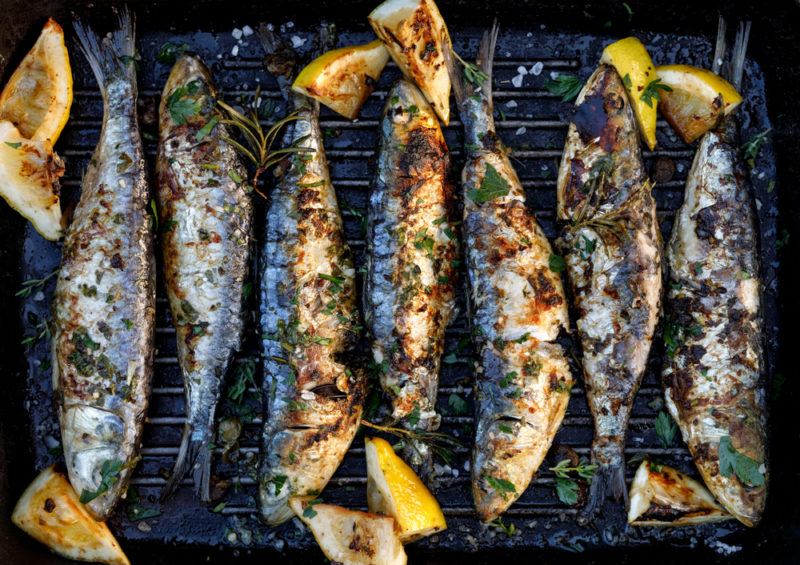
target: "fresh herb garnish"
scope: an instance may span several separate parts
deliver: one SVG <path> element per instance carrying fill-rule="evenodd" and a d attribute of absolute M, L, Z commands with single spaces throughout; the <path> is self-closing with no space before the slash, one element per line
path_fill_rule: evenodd
<path fill-rule="evenodd" d="M 219 120 L 215 115 L 200 129 L 196 133 L 195 137 L 197 142 L 201 141 L 210 134 L 213 129 L 217 124 Z"/>
<path fill-rule="evenodd" d="M 26 298 L 30 296 L 33 290 L 43 287 L 47 281 L 56 275 L 60 271 L 56 269 L 44 277 L 36 279 L 37 278 L 28 279 L 23 282 L 20 289 L 15 294 L 14 296 Z"/>
<path fill-rule="evenodd" d="M 623 82 L 624 86 L 628 89 L 632 89 L 632 81 L 630 75 L 626 73 L 623 78 Z"/>
<path fill-rule="evenodd" d="M 546 89 L 552 94 L 561 97 L 561 102 L 571 102 L 577 97 L 582 87 L 582 83 L 577 76 L 565 74 L 561 74 L 547 81 L 545 85 Z"/>
<path fill-rule="evenodd" d="M 105 460 L 101 467 L 101 479 L 96 491 L 89 491 L 85 489 L 80 493 L 80 502 L 85 504 L 104 494 L 115 485 L 125 464 L 122 460 L 115 459 L 113 460 Z"/>
<path fill-rule="evenodd" d="M 498 517 L 493 521 L 488 524 L 498 529 L 510 537 L 514 535 L 518 531 L 514 523 L 505 524 L 502 519 L 502 517 Z"/>
<path fill-rule="evenodd" d="M 462 447 L 461 443 L 452 436 L 441 432 L 435 432 L 417 429 L 413 430 L 390 426 L 384 426 L 362 419 L 361 423 L 363 426 L 393 435 L 411 444 L 418 443 L 426 445 L 432 452 L 448 464 L 453 461 L 454 455 L 453 450 Z"/>
<path fill-rule="evenodd" d="M 182 125 L 187 123 L 188 119 L 194 117 L 200 113 L 202 106 L 200 99 L 195 96 L 199 90 L 199 83 L 196 81 L 191 81 L 185 85 L 177 87 L 170 95 L 167 100 L 167 106 L 171 118 L 176 125 Z"/>
<path fill-rule="evenodd" d="M 677 427 L 674 421 L 667 413 L 662 410 L 658 415 L 655 422 L 655 430 L 658 438 L 663 448 L 668 448 L 673 444 L 675 436 L 677 432 Z"/>
<path fill-rule="evenodd" d="M 131 485 L 128 489 L 126 496 L 126 515 L 131 522 L 136 522 L 142 520 L 156 517 L 161 515 L 161 511 L 160 508 L 154 507 L 145 507 L 141 505 L 141 498 L 137 488 L 135 485 Z"/>
<path fill-rule="evenodd" d="M 641 100 L 650 107 L 653 108 L 653 100 L 658 101 L 660 100 L 660 91 L 672 92 L 672 88 L 667 85 L 662 83 L 660 78 L 657 78 L 647 84 L 640 97 Z"/>
<path fill-rule="evenodd" d="M 18 149 L 21 147 L 22 143 L 20 142 L 10 142 L 6 141 L 5 144 L 13 149 Z"/>
<path fill-rule="evenodd" d="M 738 479 L 743 483 L 749 486 L 758 487 L 765 485 L 765 476 L 761 469 L 763 464 L 736 450 L 733 446 L 730 436 L 723 436 L 720 440 L 718 453 L 720 473 L 725 477 L 729 477 L 735 473 Z"/>
<path fill-rule="evenodd" d="M 184 43 L 179 45 L 168 41 L 161 46 L 156 56 L 156 60 L 161 63 L 166 65 L 170 65 L 174 64 L 178 56 L 182 55 L 189 47 L 188 45 Z"/>
<path fill-rule="evenodd" d="M 551 253 L 549 257 L 548 263 L 550 270 L 556 273 L 560 273 L 566 268 L 566 264 L 565 259 L 561 256 L 557 254 Z"/>
<path fill-rule="evenodd" d="M 452 410 L 455 415 L 462 415 L 468 413 L 468 403 L 461 397 L 454 393 L 449 396 L 448 400 L 448 404 Z"/>
<path fill-rule="evenodd" d="M 573 505 L 577 503 L 578 499 L 579 487 L 576 481 L 570 478 L 563 478 L 556 475 L 554 484 L 557 496 L 562 503 L 569 505 Z"/>
<path fill-rule="evenodd" d="M 307 501 L 307 505 L 303 511 L 303 516 L 307 518 L 314 518 L 317 514 L 316 510 L 314 509 L 314 505 L 318 504 L 323 501 L 317 498 Z"/>
<path fill-rule="evenodd" d="M 571 465 L 570 459 L 565 459 L 558 462 L 556 466 L 549 468 L 555 475 L 555 487 L 558 498 L 564 503 L 568 505 L 573 505 L 577 503 L 578 499 L 579 487 L 576 481 L 572 478 L 571 474 L 576 474 L 580 478 L 590 482 L 593 478 L 597 469 L 597 464 L 590 464 L 582 458 L 577 465 Z"/>
<path fill-rule="evenodd" d="M 468 197 L 474 202 L 478 204 L 482 204 L 490 201 L 496 198 L 505 196 L 509 193 L 510 187 L 508 182 L 502 177 L 494 166 L 487 162 L 485 173 L 480 185 L 477 189 L 473 188 L 468 191 Z"/>
<path fill-rule="evenodd" d="M 754 135 L 753 137 L 742 146 L 743 155 L 748 165 L 752 170 L 755 166 L 755 161 L 762 147 L 766 141 L 768 133 L 771 131 L 771 127 L 762 132 Z"/>
<path fill-rule="evenodd" d="M 248 359 L 236 365 L 232 379 L 232 383 L 228 389 L 227 393 L 227 397 L 234 402 L 239 403 L 243 400 L 244 394 L 248 387 L 256 387 L 255 376 L 255 360 Z"/>
<path fill-rule="evenodd" d="M 486 475 L 485 477 L 489 486 L 502 496 L 504 500 L 507 500 L 508 494 L 517 492 L 515 485 L 511 482 L 505 479 L 488 475 Z"/>

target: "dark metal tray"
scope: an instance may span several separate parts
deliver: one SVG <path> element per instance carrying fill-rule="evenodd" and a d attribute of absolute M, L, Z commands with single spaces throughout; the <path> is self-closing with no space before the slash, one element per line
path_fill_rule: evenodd
<path fill-rule="evenodd" d="M 680 529 L 626 528 L 618 512 L 602 517 L 590 526 L 577 525 L 576 510 L 559 502 L 554 490 L 551 456 L 525 494 L 505 514 L 503 522 L 516 528 L 514 535 L 480 524 L 474 516 L 469 485 L 468 459 L 472 438 L 472 373 L 461 285 L 459 315 L 448 330 L 446 354 L 454 353 L 443 366 L 438 407 L 444 416 L 442 429 L 464 443 L 450 467 L 443 469 L 437 494 L 447 518 L 449 530 L 408 547 L 411 556 L 440 556 L 469 552 L 487 555 L 490 550 L 545 548 L 575 552 L 617 549 L 694 548 L 715 557 L 738 554 L 766 539 L 762 528 L 750 531 L 733 521 L 719 525 Z M 139 502 L 123 502 L 110 524 L 124 546 L 189 545 L 216 553 L 230 548 L 239 553 L 268 550 L 320 559 L 312 537 L 295 522 L 270 530 L 256 520 L 253 461 L 257 459 L 261 409 L 256 388 L 244 394 L 253 414 L 245 425 L 237 461 L 225 462 L 217 449 L 213 472 L 230 486 L 218 501 L 206 508 L 195 501 L 189 478 L 170 501 L 159 505 L 157 497 L 176 456 L 183 419 L 183 396 L 172 325 L 161 285 L 157 305 L 156 368 L 141 460 L 132 483 L 138 492 Z M 604 45 L 617 36 L 557 32 L 555 26 L 531 25 L 516 27 L 510 22 L 502 28 L 495 61 L 495 104 L 499 134 L 513 151 L 513 161 L 527 192 L 529 205 L 549 237 L 554 236 L 555 180 L 566 131 L 568 108 L 543 87 L 552 73 L 573 73 L 585 80 L 596 64 Z M 148 156 L 153 162 L 157 129 L 153 117 L 170 66 L 156 62 L 156 54 L 166 41 L 187 45 L 206 59 L 226 100 L 246 100 L 260 87 L 263 102 L 275 104 L 279 116 L 284 108 L 273 78 L 263 70 L 261 49 L 255 35 L 243 38 L 235 58 L 230 52 L 237 43 L 227 28 L 189 33 L 153 30 L 152 11 L 148 28 L 139 34 L 140 66 L 140 116 Z M 360 226 L 372 174 L 383 98 L 399 71 L 391 64 L 356 122 L 347 121 L 323 109 L 321 123 L 326 135 L 326 151 L 357 267 L 363 264 L 364 241 Z M 761 229 L 768 367 L 770 382 L 775 371 L 778 349 L 778 249 L 785 238 L 777 226 L 779 187 L 772 144 L 767 141 L 756 160 L 752 175 Z M 62 187 L 65 207 L 78 199 L 80 178 L 98 138 L 102 115 L 102 99 L 82 54 L 71 49 L 75 94 L 71 119 L 56 148 L 68 163 Z M 49 342 L 45 337 L 28 348 L 23 406 L 34 464 L 37 469 L 60 459 L 56 442 L 61 441 L 51 397 Z M 648 373 L 636 400 L 625 450 L 628 458 L 647 455 L 696 476 L 689 454 L 678 436 L 672 446 L 662 447 L 653 428 L 663 394 L 657 378 L 663 346 L 658 338 L 651 354 Z M 694 154 L 661 119 L 658 126 L 658 150 L 644 153 L 649 170 L 674 168 L 674 174 L 657 182 L 655 191 L 664 238 L 668 238 L 675 212 L 683 199 L 683 185 Z M 678 62 L 709 66 L 712 47 L 709 37 L 638 32 L 657 65 Z M 366 486 L 363 442 L 360 435 L 321 498 L 351 507 L 364 507 Z M 747 61 L 744 104 L 740 112 L 744 140 L 771 127 L 767 112 L 764 74 L 755 60 Z M 574 387 L 567 415 L 555 441 L 587 456 L 593 428 L 581 385 Z M 20 280 L 45 276 L 57 268 L 61 246 L 45 241 L 26 225 Z M 49 317 L 48 303 L 53 291 L 53 281 L 21 302 L 22 336 L 35 334 L 37 324 Z M 248 340 L 237 363 L 255 366 L 257 384 L 261 376 L 256 315 L 248 317 Z M 449 25 L 459 53 L 473 59 L 481 29 L 455 24 Z M 461 129 L 457 117 L 444 132 L 458 171 L 461 165 Z M 360 24 L 352 30 L 339 26 L 340 45 L 370 41 L 373 35 Z M 286 30 L 303 40 L 314 27 L 306 15 L 306 21 Z M 132 521 L 128 515 L 138 509 L 159 509 L 159 516 Z M 448 400 L 455 394 L 469 403 L 467 414 L 456 413 Z M 265 202 L 256 196 L 258 230 L 263 228 Z M 521 65 L 529 70 L 520 88 L 511 83 Z M 236 20 L 256 28 L 259 17 Z M 768 505 L 781 505 L 774 491 Z M 529 71 L 539 62 L 543 65 L 538 75 Z M 755 29 L 754 41 L 767 31 Z M 636 468 L 628 466 L 628 482 Z"/>

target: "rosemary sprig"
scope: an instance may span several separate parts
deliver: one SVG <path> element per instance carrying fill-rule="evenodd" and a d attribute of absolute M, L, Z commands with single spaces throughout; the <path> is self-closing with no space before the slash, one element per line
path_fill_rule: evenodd
<path fill-rule="evenodd" d="M 462 447 L 461 443 L 450 435 L 439 432 L 435 432 L 420 430 L 410 430 L 402 428 L 390 426 L 384 426 L 362 419 L 361 424 L 366 427 L 380 431 L 398 437 L 404 441 L 409 441 L 421 443 L 427 445 L 431 450 L 435 454 L 448 464 L 452 461 L 454 456 L 452 449 Z"/>
<path fill-rule="evenodd" d="M 15 296 L 25 298 L 29 297 L 34 290 L 43 287 L 47 281 L 57 274 L 60 270 L 56 269 L 44 277 L 37 279 L 28 279 L 23 282 L 20 289 L 15 294 Z"/>
<path fill-rule="evenodd" d="M 227 137 L 222 138 L 239 152 L 256 167 L 252 180 L 252 188 L 262 196 L 267 198 L 258 188 L 258 181 L 261 174 L 289 154 L 314 151 L 313 150 L 294 146 L 273 150 L 272 147 L 281 130 L 285 125 L 299 118 L 296 111 L 277 121 L 265 132 L 262 127 L 258 110 L 253 106 L 248 116 L 224 102 L 218 99 L 217 103 L 221 109 L 222 116 L 219 122 L 234 127 L 241 135 L 243 142 Z M 260 94 L 257 90 L 255 97 L 256 100 Z"/>

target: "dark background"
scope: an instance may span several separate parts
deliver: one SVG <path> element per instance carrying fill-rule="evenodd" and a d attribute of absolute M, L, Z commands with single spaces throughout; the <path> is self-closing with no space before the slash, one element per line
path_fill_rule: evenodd
<path fill-rule="evenodd" d="M 800 302 L 793 286 L 799 282 L 800 257 L 796 252 L 800 210 L 800 193 L 794 189 L 800 174 L 800 113 L 797 94 L 800 90 L 800 2 L 793 0 L 750 2 L 706 2 L 675 0 L 669 3 L 627 1 L 632 17 L 623 2 L 544 2 L 496 0 L 490 3 L 440 0 L 438 4 L 449 22 L 468 22 L 476 26 L 498 15 L 501 25 L 521 27 L 545 24 L 551 29 L 570 32 L 599 32 L 622 36 L 641 31 L 712 35 L 720 12 L 732 23 L 741 18 L 754 22 L 748 54 L 765 70 L 773 141 L 776 148 L 780 205 L 780 229 L 789 230 L 789 243 L 782 250 L 780 273 L 782 346 L 777 372 L 787 377 L 772 408 L 771 451 L 772 492 L 768 512 L 761 526 L 763 543 L 748 547 L 733 558 L 737 562 L 800 563 L 800 496 L 797 486 L 798 419 L 797 415 L 798 385 L 794 383 L 793 342 L 797 335 L 794 324 L 800 317 Z M 24 353 L 20 345 L 19 304 L 14 295 L 20 280 L 19 267 L 24 220 L 5 205 L 0 205 L 0 358 L 4 386 L 0 399 L 0 564 L 64 562 L 22 534 L 8 520 L 15 501 L 32 477 L 31 456 L 23 428 L 24 410 L 23 386 Z M 316 21 L 323 16 L 343 26 L 354 27 L 378 3 L 349 0 L 294 2 L 287 0 L 265 2 L 173 1 L 131 1 L 140 29 L 227 30 L 246 22 L 293 20 L 299 23 Z M 105 2 L 0 0 L 0 74 L 4 83 L 35 38 L 48 15 L 57 19 L 69 34 L 70 10 L 99 16 L 108 12 Z M 414 548 L 409 548 L 410 562 L 455 562 L 486 563 L 500 559 L 529 559 L 544 563 L 630 563 L 645 560 L 650 563 L 692 562 L 692 555 L 681 551 L 612 550 L 577 555 L 537 552 L 449 557 L 415 555 Z M 215 550 L 139 545 L 124 548 L 134 563 L 222 562 L 230 559 L 230 548 Z M 243 554 L 236 557 L 239 562 L 264 562 L 265 555 Z M 319 562 L 319 553 L 308 559 Z M 293 555 L 291 562 L 305 561 Z"/>

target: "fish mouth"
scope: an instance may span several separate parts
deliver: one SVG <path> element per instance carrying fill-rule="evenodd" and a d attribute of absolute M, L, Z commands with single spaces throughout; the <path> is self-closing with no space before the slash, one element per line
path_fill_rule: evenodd
<path fill-rule="evenodd" d="M 82 501 L 86 500 L 86 507 L 97 520 L 104 520 L 109 516 L 127 485 L 126 477 L 131 472 L 128 458 L 123 449 L 125 425 L 121 418 L 108 410 L 92 406 L 75 404 L 63 408 L 61 425 L 63 446 L 66 465 L 71 484 Z"/>

